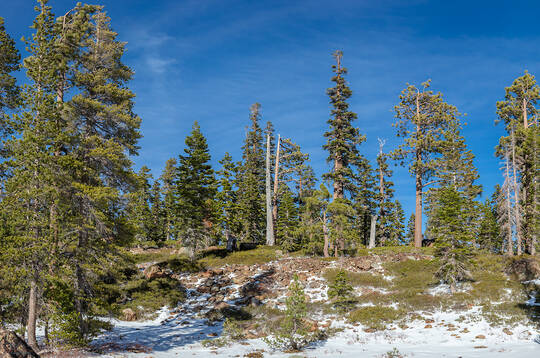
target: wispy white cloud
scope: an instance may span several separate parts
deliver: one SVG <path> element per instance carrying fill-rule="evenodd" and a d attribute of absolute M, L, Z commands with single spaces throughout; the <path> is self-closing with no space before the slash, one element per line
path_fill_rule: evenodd
<path fill-rule="evenodd" d="M 176 63 L 176 60 L 174 59 L 163 57 L 159 57 L 155 55 L 150 55 L 146 56 L 145 61 L 150 71 L 156 74 L 162 74 L 166 72 L 168 70 L 169 66 L 171 66 Z"/>

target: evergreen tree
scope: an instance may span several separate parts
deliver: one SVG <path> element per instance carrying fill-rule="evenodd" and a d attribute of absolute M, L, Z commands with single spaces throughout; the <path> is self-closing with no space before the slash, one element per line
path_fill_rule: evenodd
<path fill-rule="evenodd" d="M 137 155 L 140 119 L 133 111 L 135 94 L 127 87 L 134 72 L 122 62 L 126 44 L 117 40 L 117 34 L 111 29 L 110 20 L 100 7 L 94 7 L 90 18 L 88 11 L 88 36 L 80 36 L 82 49 L 76 57 L 71 83 L 76 90 L 71 100 L 66 102 L 66 125 L 71 131 L 71 142 L 67 150 L 73 161 L 69 167 L 71 180 L 69 197 L 72 204 L 70 209 L 73 213 L 73 231 L 71 244 L 67 247 L 69 262 L 65 273 L 73 294 L 74 309 L 77 317 L 77 332 L 82 342 L 95 332 L 91 331 L 91 319 L 100 309 L 100 301 L 95 299 L 94 288 L 99 276 L 112 267 L 120 258 L 119 247 L 125 245 L 130 238 L 126 223 L 123 194 L 132 190 L 136 182 L 128 155 Z"/>
<path fill-rule="evenodd" d="M 360 134 L 358 128 L 354 127 L 352 123 L 357 117 L 356 113 L 350 111 L 347 101 L 353 93 L 346 83 L 344 76 L 347 72 L 346 68 L 342 67 L 342 52 L 337 50 L 334 54 L 337 64 L 332 66 L 335 75 L 331 78 L 335 86 L 326 90 L 332 106 L 331 117 L 327 122 L 331 129 L 324 134 L 327 141 L 323 148 L 329 152 L 328 161 L 332 163 L 332 171 L 323 175 L 323 179 L 333 183 L 333 198 L 335 202 L 331 223 L 333 235 L 339 243 L 335 248 L 335 253 L 345 248 L 346 237 L 340 236 L 350 229 L 338 226 L 349 222 L 353 206 L 346 196 L 346 192 L 352 192 L 356 189 L 355 184 L 355 176 L 353 170 L 353 165 L 357 165 L 362 162 L 358 150 L 358 145 L 365 141 L 365 137 Z"/>
<path fill-rule="evenodd" d="M 463 217 L 464 221 L 464 225 L 472 225 L 479 213 L 476 209 L 477 203 L 473 200 L 481 193 L 482 187 L 474 183 L 479 176 L 473 162 L 474 156 L 471 151 L 467 149 L 464 137 L 460 134 L 461 127 L 460 120 L 456 117 L 452 117 L 447 120 L 444 134 L 444 138 L 440 146 L 440 157 L 434 161 L 433 183 L 439 184 L 437 187 L 428 189 L 426 197 L 428 222 L 427 230 L 430 234 L 434 228 L 443 224 L 436 221 L 436 217 L 433 212 L 441 202 L 441 191 L 450 187 L 459 192 L 462 193 L 466 204 L 469 208 L 469 217 Z"/>
<path fill-rule="evenodd" d="M 276 228 L 276 236 L 278 244 L 284 249 L 290 252 L 300 249 L 300 245 L 301 243 L 297 234 L 298 224 L 299 220 L 298 213 L 298 209 L 294 201 L 293 194 L 288 186 L 282 183 L 280 190 L 280 198 L 278 210 L 278 216 Z"/>
<path fill-rule="evenodd" d="M 484 203 L 480 205 L 480 214 L 478 226 L 478 239 L 477 243 L 480 249 L 495 253 L 501 252 L 502 246 L 500 229 L 497 220 L 497 204 L 496 199 L 500 192 L 500 188 L 498 184 L 491 199 L 487 199 Z"/>
<path fill-rule="evenodd" d="M 209 163 L 211 159 L 206 139 L 200 131 L 200 126 L 195 121 L 190 135 L 186 137 L 184 155 L 179 155 L 179 163 L 175 181 L 175 194 L 177 205 L 176 217 L 178 221 L 177 226 L 181 229 L 180 234 L 185 245 L 195 250 L 210 245 L 212 241 L 212 227 L 215 223 L 214 201 L 216 193 L 216 183 L 213 171 Z"/>
<path fill-rule="evenodd" d="M 393 154 L 394 158 L 400 161 L 403 166 L 407 163 L 411 174 L 415 179 L 416 200 L 415 211 L 415 228 L 414 245 L 419 248 L 422 243 L 422 209 L 424 188 L 431 184 L 430 179 L 436 167 L 436 159 L 444 139 L 444 132 L 447 122 L 457 116 L 457 109 L 443 101 L 442 93 L 435 94 L 429 89 L 430 81 L 422 83 L 422 90 L 412 85 L 407 85 L 400 95 L 400 102 L 395 108 L 397 121 L 393 124 L 397 129 L 397 136 L 405 140 Z"/>
<path fill-rule="evenodd" d="M 331 196 L 327 188 L 321 183 L 319 190 L 313 191 L 311 196 L 306 197 L 304 200 L 305 204 L 301 212 L 298 232 L 300 237 L 304 238 L 302 246 L 312 253 L 317 254 L 323 253 L 325 257 L 329 257 L 329 244 L 330 242 L 328 224 L 328 210 Z"/>
<path fill-rule="evenodd" d="M 405 219 L 403 210 L 401 204 L 398 200 L 395 200 L 390 207 L 389 206 L 390 211 L 387 215 L 388 219 L 386 229 L 386 234 L 388 238 L 387 245 L 392 246 L 402 245 L 405 241 L 404 234 L 404 223 Z"/>
<path fill-rule="evenodd" d="M 331 299 L 333 304 L 340 312 L 344 312 L 354 304 L 355 300 L 354 291 L 353 286 L 348 282 L 347 273 L 343 270 L 339 270 L 334 280 L 328 287 L 327 296 Z"/>
<path fill-rule="evenodd" d="M 304 290 L 298 278 L 297 274 L 294 274 L 293 279 L 288 289 L 289 294 L 285 301 L 286 307 L 285 316 L 273 337 L 265 339 L 267 343 L 276 348 L 297 351 L 303 348 L 313 340 L 312 334 L 308 331 L 308 327 L 305 319 L 307 315 L 307 302 Z"/>
<path fill-rule="evenodd" d="M 265 174 L 264 167 L 265 159 L 263 147 L 263 142 L 262 131 L 259 124 L 260 118 L 260 104 L 256 103 L 250 107 L 250 117 L 251 125 L 247 133 L 243 148 L 242 163 L 238 171 L 238 201 L 239 215 L 242 226 L 242 239 L 245 241 L 255 242 L 259 243 L 263 242 L 265 222 L 264 210 Z"/>
<path fill-rule="evenodd" d="M 379 139 L 379 152 L 377 158 L 377 166 L 376 173 L 378 185 L 378 192 L 376 198 L 378 205 L 378 225 L 377 236 L 379 239 L 380 246 L 384 246 L 388 244 L 386 240 L 390 240 L 390 230 L 397 229 L 394 225 L 398 223 L 394 222 L 396 218 L 392 215 L 394 211 L 392 199 L 394 194 L 393 183 L 389 179 L 393 173 L 387 164 L 388 155 L 383 152 L 385 141 Z M 394 245 L 398 242 L 394 236 L 391 241 Z"/>
<path fill-rule="evenodd" d="M 154 180 L 150 191 L 151 219 L 149 236 L 151 240 L 159 244 L 166 240 L 166 216 L 165 212 L 164 205 L 161 195 L 161 185 L 159 180 Z"/>
<path fill-rule="evenodd" d="M 500 158 L 504 158 L 507 146 L 508 147 L 512 173 L 510 185 L 514 202 L 513 219 L 515 230 L 517 254 L 521 254 L 524 245 L 527 251 L 533 255 L 536 251 L 537 236 L 540 231 L 538 216 L 540 205 L 538 187 L 540 179 L 539 166 L 538 144 L 540 137 L 540 132 L 537 119 L 538 113 L 537 103 L 540 98 L 540 89 L 534 77 L 526 71 L 524 75 L 514 80 L 513 84 L 505 89 L 505 100 L 497 102 L 497 114 L 499 118 L 496 123 L 503 121 L 509 135 L 500 139 L 496 152 Z"/>
<path fill-rule="evenodd" d="M 37 349 L 36 324 L 39 312 L 39 306 L 47 274 L 54 260 L 56 243 L 49 236 L 49 220 L 48 209 L 57 198 L 56 186 L 59 174 L 63 173 L 52 158 L 55 146 L 63 132 L 56 125 L 60 118 L 60 108 L 55 104 L 56 90 L 58 82 L 57 71 L 59 67 L 59 59 L 55 50 L 55 18 L 44 0 L 36 7 L 37 15 L 32 26 L 34 32 L 30 40 L 25 40 L 30 54 L 23 62 L 29 82 L 22 94 L 24 109 L 20 116 L 15 117 L 12 124 L 20 133 L 8 139 L 5 143 L 10 175 L 5 184 L 5 195 L 1 206 L 9 213 L 10 235 L 3 240 L 2 261 L 14 268 L 12 273 L 25 283 L 24 291 L 28 292 L 27 329 L 29 345 Z M 1 44 L 7 47 L 7 54 L 13 56 L 9 42 Z"/>
<path fill-rule="evenodd" d="M 219 214 L 219 220 L 222 231 L 223 230 L 225 239 L 228 241 L 230 236 L 237 237 L 241 234 L 242 226 L 238 216 L 238 203 L 235 179 L 238 171 L 238 164 L 233 161 L 229 153 L 225 153 L 223 159 L 219 162 L 221 165 L 221 169 L 217 173 L 219 177 L 218 182 L 219 190 L 216 196 Z"/>
<path fill-rule="evenodd" d="M 464 193 L 457 190 L 453 186 L 441 188 L 439 199 L 441 201 L 434 211 L 433 215 L 435 219 L 440 225 L 434 226 L 432 230 L 435 240 L 437 250 L 436 253 L 440 261 L 440 267 L 436 274 L 442 281 L 450 285 L 450 291 L 454 293 L 458 282 L 472 278 L 468 269 L 469 263 L 468 263 L 471 252 L 471 243 L 475 238 L 477 233 L 472 224 L 468 222 L 471 208 L 468 203 L 468 199 Z"/>
<path fill-rule="evenodd" d="M 3 173 L 1 159 L 7 156 L 3 143 L 4 138 L 13 132 L 14 128 L 9 124 L 9 117 L 5 110 L 15 110 L 20 104 L 20 89 L 16 84 L 16 78 L 11 74 L 19 68 L 20 59 L 20 55 L 15 46 L 15 42 L 6 31 L 4 24 L 4 19 L 0 16 L 0 52 L 3 56 L 0 56 L 0 194 L 2 191 L 2 181 Z"/>
<path fill-rule="evenodd" d="M 407 239 L 407 243 L 413 245 L 414 245 L 415 224 L 416 222 L 415 215 L 413 211 L 410 216 L 407 224 L 407 228 L 405 238 Z"/>
<path fill-rule="evenodd" d="M 176 214 L 175 205 L 176 207 L 174 192 L 174 181 L 177 169 L 176 167 L 177 163 L 175 158 L 171 158 L 166 161 L 165 167 L 160 177 L 162 183 L 161 190 L 161 196 L 163 201 L 164 229 L 167 242 L 173 238 L 177 239 L 177 229 L 175 229 L 175 224 L 177 221 L 175 216 Z"/>
<path fill-rule="evenodd" d="M 145 245 L 147 241 L 151 241 L 151 231 L 155 221 L 152 216 L 151 199 L 152 201 L 151 184 L 152 176 L 148 167 L 142 166 L 137 176 L 137 190 L 129 194 L 129 199 L 128 212 L 131 223 L 134 228 L 134 238 L 138 245 Z"/>

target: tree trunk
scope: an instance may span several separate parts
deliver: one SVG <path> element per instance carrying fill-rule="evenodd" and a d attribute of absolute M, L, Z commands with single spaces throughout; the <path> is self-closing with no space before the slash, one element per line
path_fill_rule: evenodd
<path fill-rule="evenodd" d="M 416 175 L 416 194 L 415 217 L 415 223 L 414 240 L 414 244 L 417 248 L 422 246 L 422 182 L 419 172 Z"/>
<path fill-rule="evenodd" d="M 37 308 L 37 285 L 36 280 L 32 277 L 30 284 L 30 288 L 28 306 L 28 316 L 27 329 L 28 343 L 30 347 L 36 351 L 38 350 L 38 347 L 36 337 Z"/>
<path fill-rule="evenodd" d="M 277 223 L 278 205 L 277 206 L 278 196 L 279 171 L 280 149 L 280 136 L 278 133 L 278 138 L 277 145 L 275 162 L 274 175 L 274 180 L 273 197 L 272 195 L 273 203 L 273 213 L 272 211 L 273 217 L 274 225 Z"/>
<path fill-rule="evenodd" d="M 272 199 L 270 165 L 270 135 L 267 135 L 266 161 L 266 222 L 266 245 L 270 246 L 274 246 L 275 242 L 273 221 Z"/>
<path fill-rule="evenodd" d="M 507 224 L 508 229 L 507 244 L 507 255 L 513 256 L 512 230 L 512 213 L 511 204 L 510 179 L 509 160 L 508 149 L 506 148 L 505 158 L 506 166 L 506 180 L 508 181 L 506 187 L 506 196 L 507 214 L 508 226 Z"/>
<path fill-rule="evenodd" d="M 379 215 L 381 218 L 385 216 L 384 208 L 384 204 L 386 199 L 384 184 L 384 174 L 381 166 L 379 163 L 379 193 L 380 197 L 379 210 Z M 385 143 L 385 141 L 379 138 L 379 155 L 382 161 L 383 151 L 383 147 Z M 383 246 L 386 240 L 385 235 L 383 232 L 380 238 L 380 242 L 381 246 Z"/>
<path fill-rule="evenodd" d="M 422 160 L 422 156 L 421 149 L 417 147 L 416 150 L 416 160 L 417 166 L 415 176 L 415 187 L 416 191 L 415 194 L 416 198 L 415 209 L 415 224 L 414 241 L 414 245 L 418 248 L 422 246 L 422 192 L 423 188 L 422 181 L 422 173 L 419 167 Z M 420 132 L 420 120 L 419 97 L 419 92 L 416 98 L 417 134 L 418 136 Z"/>
<path fill-rule="evenodd" d="M 522 103 L 522 107 L 524 128 L 527 129 L 528 127 L 527 109 L 527 102 L 525 98 L 523 98 Z"/>
<path fill-rule="evenodd" d="M 324 211 L 323 214 L 323 229 L 324 243 L 323 254 L 324 252 L 324 257 L 329 257 L 329 242 L 327 226 L 326 215 L 326 211 Z"/>
<path fill-rule="evenodd" d="M 375 247 L 376 243 L 376 227 L 377 215 L 371 215 L 370 233 L 368 249 L 372 249 Z"/>
<path fill-rule="evenodd" d="M 522 254 L 522 243 L 521 222 L 521 218 L 519 196 L 519 184 L 517 180 L 516 165 L 515 142 L 515 131 L 513 127 L 512 129 L 511 136 L 512 154 L 513 186 L 515 202 L 514 211 L 516 230 L 516 240 L 517 252 L 516 252 L 518 256 Z"/>

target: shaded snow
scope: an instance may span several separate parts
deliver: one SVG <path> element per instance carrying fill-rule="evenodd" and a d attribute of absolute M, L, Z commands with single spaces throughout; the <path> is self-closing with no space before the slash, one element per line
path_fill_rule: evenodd
<path fill-rule="evenodd" d="M 406 324 L 410 327 L 404 329 L 392 324 L 386 330 L 373 333 L 366 333 L 361 325 L 355 326 L 341 321 L 333 322 L 332 327 L 344 329 L 326 342 L 321 342 L 305 350 L 301 356 L 314 357 L 379 357 L 395 347 L 404 355 L 414 357 L 490 357 L 494 356 L 527 358 L 540 357 L 540 345 L 533 340 L 538 338 L 538 333 L 528 326 L 517 326 L 511 329 L 512 335 L 505 334 L 500 326 L 495 328 L 477 315 L 480 308 L 476 307 L 466 312 L 437 312 L 425 317 L 433 320 L 432 328 L 425 328 L 426 322 L 417 320 Z M 156 319 L 142 322 L 113 321 L 115 326 L 113 330 L 104 334 L 93 343 L 94 346 L 106 346 L 112 343 L 117 348 L 101 357 L 145 357 L 164 358 L 188 356 L 199 357 L 240 357 L 257 349 L 264 350 L 264 357 L 287 357 L 291 355 L 273 351 L 260 339 L 248 340 L 243 343 L 236 343 L 220 348 L 206 348 L 200 342 L 214 335 L 221 335 L 222 323 L 208 326 L 206 320 L 198 318 L 194 313 L 176 314 L 167 309 L 162 309 Z M 121 350 L 134 345 L 139 345 L 150 349 L 145 353 L 128 353 Z M 187 305 L 195 306 L 203 297 L 197 297 L 196 300 L 188 300 Z M 454 325 L 456 330 L 449 330 L 448 324 Z M 477 335 L 484 335 L 486 339 L 477 339 Z"/>

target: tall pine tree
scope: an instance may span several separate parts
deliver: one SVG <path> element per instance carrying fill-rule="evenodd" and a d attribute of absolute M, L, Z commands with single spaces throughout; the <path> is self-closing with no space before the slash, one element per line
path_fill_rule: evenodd
<path fill-rule="evenodd" d="M 212 235 L 216 215 L 213 202 L 215 198 L 217 188 L 213 170 L 209 162 L 211 158 L 206 139 L 203 135 L 197 122 L 193 124 L 191 134 L 185 138 L 186 147 L 183 155 L 179 155 L 179 162 L 175 182 L 175 194 L 177 205 L 177 225 L 180 229 L 179 234 L 184 244 L 194 250 L 209 246 L 214 239 Z"/>
<path fill-rule="evenodd" d="M 339 249 L 344 250 L 346 240 L 345 233 L 349 231 L 348 227 L 353 209 L 346 193 L 355 191 L 353 165 L 359 162 L 359 155 L 358 146 L 366 139 L 352 123 L 357 117 L 356 113 L 350 111 L 347 101 L 353 93 L 347 85 L 344 75 L 347 74 L 347 69 L 342 66 L 342 51 L 337 51 L 333 54 L 337 62 L 332 67 L 334 74 L 332 80 L 336 85 L 327 91 L 332 106 L 331 117 L 327 122 L 331 128 L 324 135 L 327 141 L 323 148 L 328 151 L 329 155 L 327 159 L 332 165 L 331 171 L 323 175 L 323 179 L 333 183 L 333 213 L 331 222 L 332 228 L 332 235 L 337 241 L 334 246 L 336 255 Z M 341 225 L 346 225 L 346 228 Z"/>
<path fill-rule="evenodd" d="M 444 132 L 447 122 L 457 115 L 457 109 L 443 101 L 442 94 L 429 90 L 430 81 L 423 83 L 421 90 L 412 85 L 407 85 L 400 95 L 400 102 L 395 108 L 397 121 L 393 124 L 397 129 L 397 136 L 403 139 L 403 143 L 393 152 L 393 156 L 404 166 L 408 163 L 409 171 L 415 179 L 416 202 L 415 209 L 415 228 L 414 245 L 419 248 L 422 244 L 422 210 L 424 189 L 431 184 L 430 179 L 434 172 L 437 157 L 440 152 L 444 137 Z"/>

